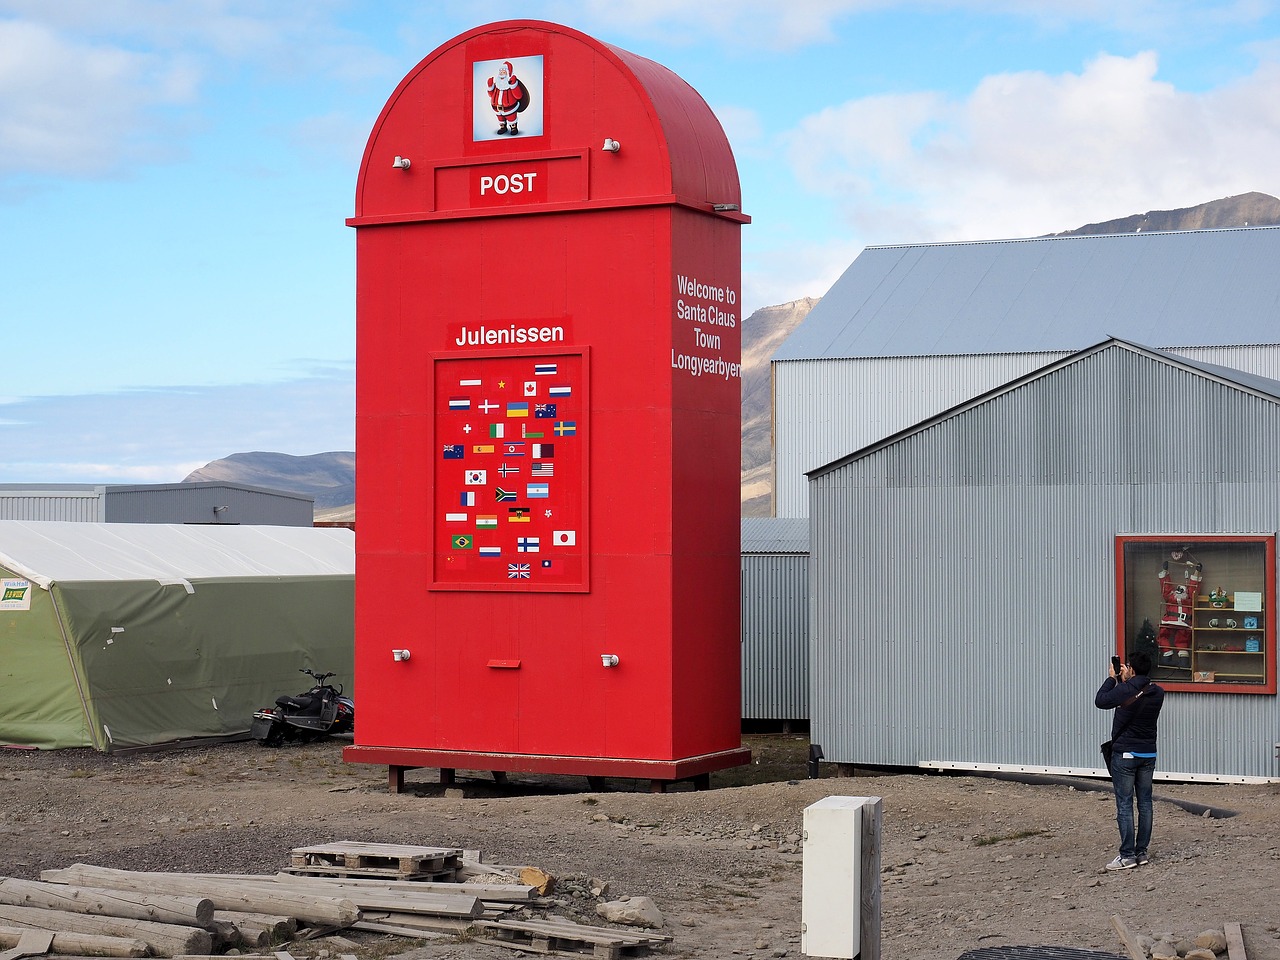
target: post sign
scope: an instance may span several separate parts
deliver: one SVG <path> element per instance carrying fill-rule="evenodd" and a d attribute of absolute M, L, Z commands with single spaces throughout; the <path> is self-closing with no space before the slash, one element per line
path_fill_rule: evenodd
<path fill-rule="evenodd" d="M 511 21 L 474 29 L 442 45 L 409 73 L 388 100 L 367 142 L 356 193 L 358 283 L 356 681 L 362 691 L 361 723 L 346 759 L 390 766 L 525 770 L 682 780 L 748 761 L 739 736 L 740 227 L 745 224 L 735 164 L 721 125 L 693 88 L 657 64 L 557 24 Z"/>

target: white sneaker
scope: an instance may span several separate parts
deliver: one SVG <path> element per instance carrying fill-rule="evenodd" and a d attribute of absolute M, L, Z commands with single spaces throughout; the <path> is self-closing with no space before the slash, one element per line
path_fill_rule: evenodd
<path fill-rule="evenodd" d="M 1109 871 L 1114 871 L 1132 869 L 1138 865 L 1136 859 L 1118 856 L 1107 864 L 1105 869 Z"/>

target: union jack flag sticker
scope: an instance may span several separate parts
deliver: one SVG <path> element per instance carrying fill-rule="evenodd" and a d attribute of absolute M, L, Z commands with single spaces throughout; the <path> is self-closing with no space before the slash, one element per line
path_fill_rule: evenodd
<path fill-rule="evenodd" d="M 509 579 L 531 579 L 530 564 L 526 563 L 509 563 L 507 566 L 507 575 Z"/>

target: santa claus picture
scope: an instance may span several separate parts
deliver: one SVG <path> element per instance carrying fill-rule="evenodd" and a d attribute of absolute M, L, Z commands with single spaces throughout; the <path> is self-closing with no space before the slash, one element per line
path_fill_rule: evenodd
<path fill-rule="evenodd" d="M 473 138 L 478 141 L 540 136 L 543 132 L 543 58 L 538 56 L 479 61 L 473 63 Z"/>

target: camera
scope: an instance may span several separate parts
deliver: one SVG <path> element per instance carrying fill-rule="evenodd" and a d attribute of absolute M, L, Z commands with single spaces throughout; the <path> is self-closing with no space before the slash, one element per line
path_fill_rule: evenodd
<path fill-rule="evenodd" d="M 1111 662 L 1117 681 L 1121 680 L 1122 674 L 1122 663 L 1120 657 L 1113 655 L 1111 658 Z"/>

